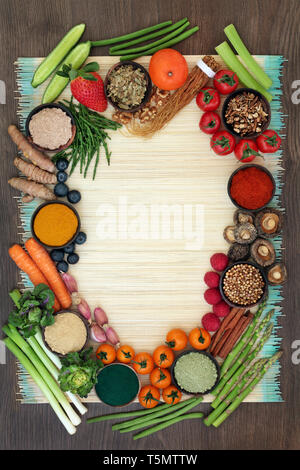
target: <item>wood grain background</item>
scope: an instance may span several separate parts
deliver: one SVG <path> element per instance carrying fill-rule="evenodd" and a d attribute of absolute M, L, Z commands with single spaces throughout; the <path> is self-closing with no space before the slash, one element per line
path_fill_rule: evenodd
<path fill-rule="evenodd" d="M 287 116 L 287 133 L 284 145 L 285 186 L 283 193 L 284 204 L 287 212 L 285 234 L 285 258 L 288 268 L 290 281 L 285 288 L 284 316 L 281 321 L 284 353 L 282 362 L 281 385 L 284 403 L 276 404 L 245 404 L 219 429 L 208 429 L 199 422 L 184 422 L 165 431 L 135 442 L 125 435 L 112 434 L 110 424 L 92 425 L 82 424 L 75 435 L 71 437 L 57 424 L 57 419 L 48 406 L 20 405 L 15 400 L 16 375 L 14 358 L 7 353 L 7 365 L 0 365 L 1 421 L 1 449 L 167 449 L 175 450 L 191 449 L 300 449 L 300 365 L 292 365 L 291 358 L 293 341 L 300 339 L 300 325 L 298 317 L 300 309 L 299 202 L 299 139 L 300 131 L 299 106 L 291 102 L 292 82 L 300 79 L 300 2 L 296 0 L 227 0 L 225 6 L 224 1 L 178 0 L 151 1 L 141 0 L 87 0 L 83 2 L 76 0 L 0 0 L 0 80 L 4 80 L 7 86 L 7 105 L 1 105 L 0 135 L 1 181 L 0 185 L 1 267 L 1 324 L 6 321 L 10 304 L 7 294 L 17 281 L 17 271 L 7 257 L 7 249 L 12 242 L 17 241 L 17 207 L 5 180 L 12 174 L 12 157 L 15 150 L 8 138 L 6 130 L 9 123 L 16 123 L 14 91 L 15 83 L 13 63 L 18 56 L 44 56 L 73 24 L 84 22 L 88 25 L 83 38 L 94 40 L 126 33 L 170 18 L 175 20 L 188 16 L 192 24 L 200 25 L 200 32 L 179 46 L 178 50 L 185 54 L 214 53 L 214 47 L 225 39 L 223 30 L 226 25 L 234 23 L 252 52 L 256 54 L 281 54 L 288 59 L 283 76 L 284 95 L 283 99 L 284 111 Z M 89 406 L 89 416 L 100 414 L 105 409 L 96 404 Z M 107 54 L 107 48 L 95 49 L 93 55 Z"/>

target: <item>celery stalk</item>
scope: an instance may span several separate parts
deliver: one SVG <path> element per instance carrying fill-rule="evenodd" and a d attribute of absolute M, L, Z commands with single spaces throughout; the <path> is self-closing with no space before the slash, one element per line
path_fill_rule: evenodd
<path fill-rule="evenodd" d="M 40 359 L 31 347 L 26 341 L 20 334 L 14 326 L 9 324 L 3 327 L 2 329 L 9 338 L 16 343 L 16 344 L 31 361 L 33 365 L 44 380 L 49 388 L 52 392 L 65 411 L 67 415 L 71 421 L 74 426 L 80 424 L 81 420 L 80 418 L 73 409 L 62 391 L 57 383 L 48 371 Z"/>
<path fill-rule="evenodd" d="M 272 81 L 268 75 L 264 71 L 261 67 L 255 60 L 248 50 L 244 44 L 235 27 L 233 24 L 231 24 L 225 28 L 224 31 L 227 37 L 230 41 L 232 45 L 245 64 L 248 68 L 251 73 L 264 88 L 268 89 L 272 86 Z"/>
<path fill-rule="evenodd" d="M 76 431 L 75 427 L 68 418 L 63 411 L 54 395 L 30 360 L 26 356 L 16 344 L 9 338 L 5 338 L 3 341 L 8 349 L 12 352 L 27 371 L 39 387 L 45 396 L 48 400 L 50 405 L 56 414 L 59 419 L 65 427 L 70 434 L 74 434 Z"/>
<path fill-rule="evenodd" d="M 53 353 L 47 348 L 43 340 L 42 335 L 40 330 L 39 329 L 34 338 L 40 347 L 54 365 L 54 367 L 56 366 L 58 370 L 61 369 L 62 365 L 60 359 Z M 78 396 L 74 394 L 71 392 L 67 391 L 66 394 L 70 400 L 75 405 L 79 412 L 83 415 L 88 411 L 81 401 L 78 397 Z M 48 369 L 51 372 L 47 366 L 47 362 L 44 362 L 44 364 Z M 57 376 L 52 374 L 56 380 L 58 377 L 58 373 Z"/>
<path fill-rule="evenodd" d="M 214 49 L 217 51 L 217 52 L 222 58 L 226 64 L 230 69 L 236 73 L 239 79 L 247 88 L 251 88 L 259 92 L 266 97 L 269 102 L 272 100 L 273 96 L 259 83 L 252 76 L 241 63 L 236 56 L 226 41 L 225 41 Z"/>

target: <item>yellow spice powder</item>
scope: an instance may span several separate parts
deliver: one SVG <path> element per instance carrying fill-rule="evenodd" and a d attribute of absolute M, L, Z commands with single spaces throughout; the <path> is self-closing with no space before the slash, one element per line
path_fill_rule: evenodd
<path fill-rule="evenodd" d="M 66 205 L 53 203 L 55 204 L 49 204 L 41 208 L 34 219 L 33 228 L 35 234 L 40 241 L 45 244 L 51 246 L 56 246 L 58 247 L 67 244 L 72 239 L 76 232 L 78 227 L 78 221 L 75 213 Z"/>

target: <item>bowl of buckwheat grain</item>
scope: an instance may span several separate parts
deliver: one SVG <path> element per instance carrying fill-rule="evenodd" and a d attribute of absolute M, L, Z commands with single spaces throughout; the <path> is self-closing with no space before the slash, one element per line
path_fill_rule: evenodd
<path fill-rule="evenodd" d="M 264 272 L 260 267 L 253 263 L 248 261 L 243 262 L 236 262 L 227 267 L 223 272 L 220 279 L 220 291 L 223 298 L 230 306 L 235 307 L 248 309 L 256 306 L 262 302 L 267 296 L 268 286 L 267 280 Z"/>

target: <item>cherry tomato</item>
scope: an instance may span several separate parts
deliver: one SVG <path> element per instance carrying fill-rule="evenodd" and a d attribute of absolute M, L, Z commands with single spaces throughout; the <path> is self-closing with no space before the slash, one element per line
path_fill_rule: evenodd
<path fill-rule="evenodd" d="M 208 111 L 203 114 L 200 120 L 199 125 L 200 128 L 204 133 L 209 134 L 213 134 L 219 130 L 221 122 L 221 120 L 218 114 L 214 112 Z"/>
<path fill-rule="evenodd" d="M 196 98 L 196 102 L 199 107 L 204 111 L 213 111 L 217 109 L 219 107 L 220 103 L 220 97 L 218 91 L 214 88 L 208 87 L 204 87 L 206 88 L 201 89 Z"/>
<path fill-rule="evenodd" d="M 197 328 L 199 327 L 192 329 L 189 335 L 189 341 L 192 347 L 193 347 L 198 350 L 203 350 L 207 349 L 211 342 L 211 337 L 208 331 L 203 328 Z"/>
<path fill-rule="evenodd" d="M 186 347 L 188 339 L 186 334 L 183 330 L 179 329 L 171 329 L 173 330 L 169 331 L 166 337 L 166 342 L 167 346 L 168 346 L 175 351 L 179 351 L 184 349 Z"/>
<path fill-rule="evenodd" d="M 162 393 L 163 400 L 167 403 L 173 405 L 177 403 L 181 400 L 182 396 L 182 395 L 181 391 L 177 389 L 174 385 L 170 385 L 170 386 L 164 389 Z"/>
<path fill-rule="evenodd" d="M 164 389 L 170 385 L 172 381 L 172 378 L 170 373 L 165 367 L 164 369 L 160 368 L 156 368 L 151 372 L 150 377 L 150 381 L 152 385 L 160 389 Z"/>
<path fill-rule="evenodd" d="M 117 358 L 119 362 L 126 363 L 130 363 L 132 359 L 133 359 L 135 355 L 135 351 L 134 350 L 131 346 L 127 345 L 123 345 L 122 347 L 121 345 L 117 351 Z"/>
<path fill-rule="evenodd" d="M 96 351 L 96 357 L 102 361 L 104 365 L 111 364 L 116 358 L 116 352 L 113 346 L 109 344 L 105 343 L 99 346 Z"/>
<path fill-rule="evenodd" d="M 157 347 L 153 353 L 153 359 L 155 363 L 158 367 L 165 368 L 167 368 L 171 366 L 174 360 L 174 353 L 173 351 L 170 347 L 163 345 Z"/>
<path fill-rule="evenodd" d="M 256 142 L 257 145 L 259 150 L 264 153 L 273 153 L 277 151 L 280 147 L 281 143 L 281 139 L 279 135 L 274 130 L 268 129 L 267 130 L 263 132 L 260 136 L 257 137 Z"/>
<path fill-rule="evenodd" d="M 239 81 L 237 76 L 233 71 L 229 70 L 221 70 L 216 73 L 216 74 L 213 81 L 214 86 L 218 91 L 220 93 L 225 95 L 233 92 L 237 87 L 239 83 Z"/>
<path fill-rule="evenodd" d="M 138 398 L 141 405 L 146 408 L 153 408 L 158 405 L 158 404 L 160 400 L 160 391 L 158 388 L 151 385 L 147 385 L 142 387 L 139 393 Z"/>
<path fill-rule="evenodd" d="M 250 162 L 255 159 L 256 156 L 260 156 L 259 151 L 258 153 L 258 148 L 254 140 L 248 139 L 241 139 L 237 145 L 235 147 L 234 152 L 237 159 L 243 163 L 247 163 Z"/>
<path fill-rule="evenodd" d="M 133 367 L 136 372 L 140 374 L 145 375 L 151 373 L 154 367 L 154 362 L 152 357 L 149 353 L 145 352 L 143 352 L 136 354 L 136 355 L 132 361 Z"/>
<path fill-rule="evenodd" d="M 211 147 L 217 155 L 225 155 L 229 154 L 234 150 L 235 146 L 235 140 L 233 136 L 227 131 L 226 130 L 222 130 L 217 132 L 212 136 L 211 141 Z"/>

